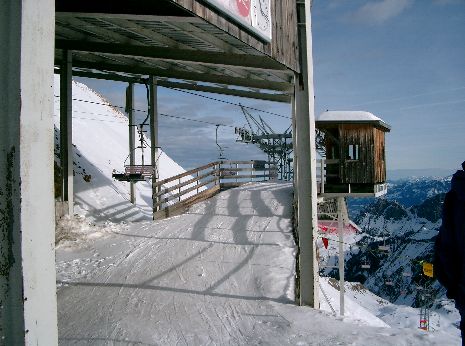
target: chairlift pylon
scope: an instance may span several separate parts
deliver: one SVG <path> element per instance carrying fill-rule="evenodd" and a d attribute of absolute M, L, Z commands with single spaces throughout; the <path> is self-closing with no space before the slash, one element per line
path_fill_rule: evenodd
<path fill-rule="evenodd" d="M 220 124 L 216 124 L 215 139 L 215 141 L 219 151 L 219 155 L 218 159 L 221 160 L 227 160 L 227 159 L 224 155 L 224 149 L 223 147 L 219 145 L 218 140 L 218 131 Z"/>

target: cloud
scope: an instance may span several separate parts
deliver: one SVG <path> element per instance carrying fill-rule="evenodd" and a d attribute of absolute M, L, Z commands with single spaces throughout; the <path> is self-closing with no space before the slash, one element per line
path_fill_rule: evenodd
<path fill-rule="evenodd" d="M 364 22 L 377 25 L 382 24 L 387 21 L 397 16 L 413 4 L 414 0 L 381 0 L 383 1 L 370 2 L 364 5 L 357 10 L 351 17 L 355 20 L 359 22 Z"/>
<path fill-rule="evenodd" d="M 433 4 L 438 5 L 451 5 L 460 4 L 464 4 L 464 1 L 462 0 L 433 0 Z"/>

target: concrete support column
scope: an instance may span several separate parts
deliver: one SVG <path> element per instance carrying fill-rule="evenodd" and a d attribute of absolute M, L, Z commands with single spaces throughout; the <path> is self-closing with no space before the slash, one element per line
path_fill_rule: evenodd
<path fill-rule="evenodd" d="M 134 112 L 134 84 L 130 82 L 126 90 L 126 113 L 128 114 L 129 124 L 129 158 L 131 166 L 135 165 L 135 135 Z M 135 187 L 135 183 L 131 181 L 130 184 L 130 201 L 132 204 L 136 204 Z"/>
<path fill-rule="evenodd" d="M 62 201 L 68 203 L 68 215 L 73 216 L 74 212 L 74 198 L 73 179 L 74 175 L 73 170 L 73 157 L 72 134 L 72 52 L 67 50 L 62 50 L 62 62 L 60 70 L 60 153 L 62 173 Z"/>
<path fill-rule="evenodd" d="M 54 245 L 55 240 L 53 171 L 54 167 L 53 86 L 54 40 L 54 0 L 19 0 L 0 2 L 0 45 L 3 50 L 0 56 L 0 157 L 0 327 L 1 345 L 57 345 L 57 317 Z"/>
<path fill-rule="evenodd" d="M 296 132 L 295 153 L 297 157 L 297 195 L 298 207 L 297 216 L 300 252 L 299 262 L 300 266 L 300 304 L 319 308 L 318 264 L 316 258 L 315 242 L 317 237 L 317 195 L 316 172 L 315 128 L 314 105 L 313 69 L 311 23 L 311 0 L 306 0 L 304 4 L 298 4 L 299 40 L 301 59 L 301 74 L 295 76 L 296 84 L 295 96 L 296 110 L 295 122 Z"/>
<path fill-rule="evenodd" d="M 150 121 L 150 128 L 151 150 L 151 158 L 152 166 L 154 173 L 152 179 L 153 213 L 155 213 L 160 208 L 155 206 L 158 200 L 155 195 L 158 190 L 155 185 L 159 178 L 158 155 L 158 149 L 159 145 L 158 140 L 158 111 L 157 88 L 157 81 L 155 77 L 151 76 L 149 78 L 149 95 L 150 103 L 149 107 Z M 154 217 L 155 220 L 155 214 Z"/>

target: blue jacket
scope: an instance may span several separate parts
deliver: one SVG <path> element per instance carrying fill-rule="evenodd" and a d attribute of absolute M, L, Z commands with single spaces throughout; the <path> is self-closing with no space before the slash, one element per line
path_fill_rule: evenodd
<path fill-rule="evenodd" d="M 447 193 L 444 201 L 443 210 L 442 223 L 435 244 L 435 265 L 434 267 L 437 279 L 447 290 L 447 296 L 455 301 L 457 307 L 462 314 L 465 313 L 465 171 L 461 170 L 456 172 L 453 176 L 451 184 L 451 190 Z"/>

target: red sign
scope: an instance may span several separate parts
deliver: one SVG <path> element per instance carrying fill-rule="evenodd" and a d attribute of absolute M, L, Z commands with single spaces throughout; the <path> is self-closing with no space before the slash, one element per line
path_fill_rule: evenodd
<path fill-rule="evenodd" d="M 327 249 L 329 244 L 329 239 L 327 238 L 322 238 L 323 243 L 325 248 Z"/>
<path fill-rule="evenodd" d="M 236 0 L 238 8 L 240 15 L 244 17 L 248 17 L 250 13 L 251 5 L 251 0 Z"/>
<path fill-rule="evenodd" d="M 324 220 L 320 220 L 319 219 L 318 224 L 319 231 L 323 233 L 336 234 L 338 233 L 338 222 L 336 221 Z M 351 220 L 348 224 L 344 224 L 343 229 L 345 234 L 354 234 L 358 232 L 360 232 L 360 230 L 357 225 L 355 225 Z"/>

